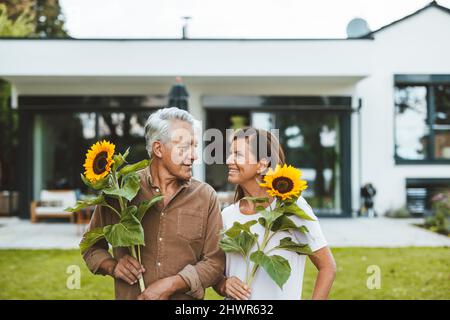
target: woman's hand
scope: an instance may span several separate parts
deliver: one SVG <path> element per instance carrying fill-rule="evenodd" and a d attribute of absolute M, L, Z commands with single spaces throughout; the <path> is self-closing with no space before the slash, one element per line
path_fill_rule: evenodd
<path fill-rule="evenodd" d="M 225 294 L 226 297 L 230 297 L 236 300 L 248 300 L 251 294 L 251 289 L 243 282 L 238 278 L 234 276 L 233 277 L 227 278 L 225 282 L 225 286 L 224 290 Z"/>

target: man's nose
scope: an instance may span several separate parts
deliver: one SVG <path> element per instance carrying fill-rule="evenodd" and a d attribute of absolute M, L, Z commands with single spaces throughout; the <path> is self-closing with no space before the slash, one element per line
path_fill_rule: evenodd
<path fill-rule="evenodd" d="M 190 152 L 189 155 L 189 159 L 193 162 L 198 159 L 197 149 L 194 147 L 192 147 Z"/>
<path fill-rule="evenodd" d="M 234 163 L 234 159 L 233 155 L 229 155 L 226 160 L 226 164 L 228 164 L 226 165 Z"/>
<path fill-rule="evenodd" d="M 194 149 L 192 156 L 191 160 L 192 158 L 192 162 L 193 161 L 197 160 L 198 158 L 197 150 Z"/>

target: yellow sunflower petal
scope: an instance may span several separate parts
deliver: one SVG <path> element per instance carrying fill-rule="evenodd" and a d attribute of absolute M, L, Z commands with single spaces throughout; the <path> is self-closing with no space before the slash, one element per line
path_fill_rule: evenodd
<path fill-rule="evenodd" d="M 277 197 L 283 200 L 294 198 L 300 196 L 301 192 L 307 188 L 307 184 L 305 180 L 301 180 L 302 171 L 290 165 L 289 166 L 285 164 L 284 166 L 277 165 L 275 170 L 270 169 L 267 173 L 264 178 L 264 182 L 259 185 L 265 187 L 269 195 L 272 196 Z"/>
<path fill-rule="evenodd" d="M 115 150 L 115 145 L 108 141 L 104 140 L 95 143 L 91 147 L 86 154 L 86 158 L 84 163 L 85 173 L 86 178 L 91 182 L 95 182 L 107 176 L 111 170 L 111 166 L 113 162 L 114 162 L 112 158 L 114 154 Z"/>

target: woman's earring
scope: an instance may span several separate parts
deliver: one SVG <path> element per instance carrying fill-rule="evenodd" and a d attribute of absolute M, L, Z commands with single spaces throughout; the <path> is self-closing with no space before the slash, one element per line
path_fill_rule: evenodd
<path fill-rule="evenodd" d="M 257 170 L 258 177 L 256 179 L 257 183 L 262 183 L 263 181 L 264 174 L 263 173 L 262 174 L 263 170 Z"/>

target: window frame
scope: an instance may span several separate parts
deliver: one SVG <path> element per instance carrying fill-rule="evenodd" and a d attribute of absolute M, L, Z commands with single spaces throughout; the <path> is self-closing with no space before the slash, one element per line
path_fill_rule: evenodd
<path fill-rule="evenodd" d="M 436 106 L 435 103 L 435 96 L 434 92 L 436 87 L 440 85 L 450 85 L 450 75 L 394 75 L 394 90 L 399 87 L 414 86 L 425 86 L 427 90 L 427 124 L 429 131 L 429 143 L 427 147 L 427 157 L 424 159 L 405 159 L 398 156 L 397 151 L 397 134 L 396 117 L 397 117 L 395 101 L 394 102 L 394 107 L 393 111 L 394 119 L 394 157 L 396 165 L 409 165 L 413 164 L 430 165 L 446 165 L 450 164 L 450 159 L 443 159 L 435 158 L 435 129 L 433 128 L 434 124 Z"/>

